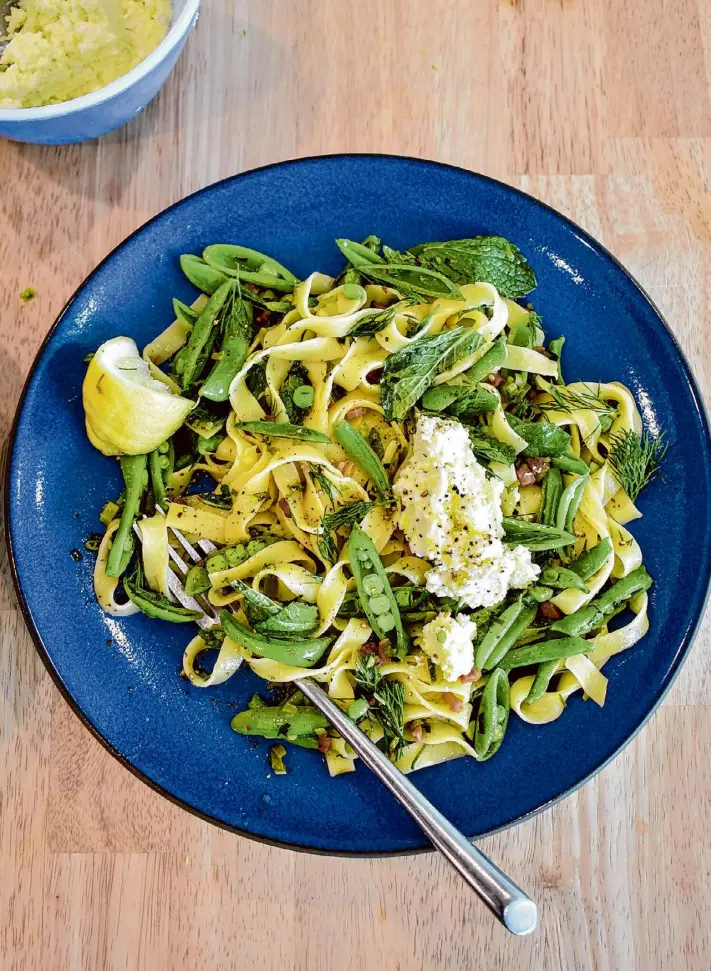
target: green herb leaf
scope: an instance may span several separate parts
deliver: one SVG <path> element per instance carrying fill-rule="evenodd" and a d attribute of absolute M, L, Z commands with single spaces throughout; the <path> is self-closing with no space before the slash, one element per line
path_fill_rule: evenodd
<path fill-rule="evenodd" d="M 458 284 L 478 282 L 488 282 L 494 285 L 502 296 L 514 299 L 524 296 L 536 287 L 536 278 L 528 262 L 516 246 L 500 236 L 482 236 L 474 238 L 445 242 L 426 243 L 412 248 L 408 251 L 417 257 L 423 265 L 439 272 Z"/>
<path fill-rule="evenodd" d="M 298 425 L 265 421 L 235 423 L 234 427 L 262 437 L 271 438 L 279 438 L 318 443 L 329 444 L 330 440 L 327 436 L 315 430 Z"/>
<path fill-rule="evenodd" d="M 380 672 L 374 656 L 360 654 L 356 656 L 354 675 L 356 684 L 367 697 L 373 699 L 374 704 L 371 705 L 371 716 L 376 718 L 383 730 L 387 748 L 395 762 L 399 759 L 406 744 L 404 733 L 404 688 L 401 682 L 387 680 Z"/>
<path fill-rule="evenodd" d="M 639 435 L 633 431 L 629 430 L 613 436 L 609 439 L 610 447 L 608 460 L 617 478 L 632 502 L 636 500 L 639 494 L 659 472 L 660 465 L 666 454 L 668 446 L 661 432 L 655 440 L 646 433 Z"/>
<path fill-rule="evenodd" d="M 498 462 L 509 465 L 514 462 L 516 455 L 515 449 L 511 446 L 500 441 L 477 426 L 466 426 L 474 456 L 492 462 Z"/>
<path fill-rule="evenodd" d="M 507 415 L 508 421 L 513 430 L 528 443 L 527 448 L 520 454 L 524 457 L 543 457 L 556 458 L 565 454 L 571 445 L 571 437 L 565 430 L 547 421 L 525 422 L 509 414 Z"/>
<path fill-rule="evenodd" d="M 394 318 L 396 313 L 395 306 L 380 310 L 374 310 L 366 314 L 362 314 L 357 321 L 351 328 L 348 333 L 349 336 L 371 336 L 377 334 L 390 324 Z"/>
<path fill-rule="evenodd" d="M 380 385 L 380 394 L 385 416 L 388 420 L 402 420 L 427 389 L 431 386 L 438 375 L 450 369 L 459 361 L 470 356 L 482 343 L 481 335 L 469 328 L 460 327 L 434 335 L 426 335 L 386 358 Z"/>

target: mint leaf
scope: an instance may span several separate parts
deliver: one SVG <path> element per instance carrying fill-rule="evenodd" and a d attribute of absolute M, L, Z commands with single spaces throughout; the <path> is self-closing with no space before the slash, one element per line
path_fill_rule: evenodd
<path fill-rule="evenodd" d="M 530 422 L 522 421 L 510 414 L 506 416 L 512 429 L 528 443 L 527 448 L 521 453 L 522 457 L 542 457 L 557 458 L 565 454 L 571 445 L 571 436 L 563 429 L 547 421 Z"/>
<path fill-rule="evenodd" d="M 444 242 L 425 243 L 412 248 L 408 251 L 419 259 L 423 266 L 440 273 L 457 284 L 484 282 L 492 283 L 503 296 L 513 299 L 523 297 L 536 287 L 536 279 L 532 269 L 519 249 L 512 243 L 500 236 L 482 236 L 473 238 Z"/>
<path fill-rule="evenodd" d="M 436 377 L 473 353 L 483 342 L 483 338 L 475 331 L 469 328 L 460 327 L 434 335 L 426 335 L 386 358 L 380 385 L 380 396 L 385 416 L 389 420 L 402 420 L 410 409 L 433 383 Z"/>

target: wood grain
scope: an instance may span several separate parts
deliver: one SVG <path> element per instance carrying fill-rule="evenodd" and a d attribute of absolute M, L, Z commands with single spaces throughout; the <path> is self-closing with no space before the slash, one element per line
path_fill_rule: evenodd
<path fill-rule="evenodd" d="M 703 0 L 621 4 L 605 0 L 443 0 L 437 3 L 318 0 L 209 0 L 177 70 L 156 102 L 130 126 L 93 144 L 53 148 L 0 143 L 0 329 L 0 429 L 5 440 L 23 380 L 50 323 L 87 272 L 123 237 L 160 209 L 217 178 L 283 158 L 342 151 L 382 151 L 441 159 L 506 179 L 559 208 L 599 237 L 630 267 L 667 315 L 707 393 L 711 387 L 711 93 L 711 6 Z M 115 762 L 71 714 L 43 671 L 19 616 L 3 549 L 0 553 L 0 968 L 4 971 L 176 971 L 190 968 L 250 971 L 414 971 L 535 968 L 546 971 L 706 971 L 711 965 L 710 908 L 711 738 L 709 627 L 706 623 L 685 669 L 658 715 L 622 756 L 581 791 L 549 812 L 484 843 L 484 849 L 541 901 L 541 930 L 533 939 L 513 940 L 496 925 L 437 857 L 353 861 L 293 854 L 225 834 L 161 799 Z M 18 294 L 31 283 L 38 297 L 24 306 Z"/>

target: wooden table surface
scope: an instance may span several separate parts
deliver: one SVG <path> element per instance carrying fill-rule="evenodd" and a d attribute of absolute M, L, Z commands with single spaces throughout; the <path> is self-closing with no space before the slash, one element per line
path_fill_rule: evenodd
<path fill-rule="evenodd" d="M 507 180 L 559 208 L 602 240 L 634 273 L 666 313 L 706 392 L 710 380 L 711 177 L 711 6 L 704 0 L 619 3 L 607 0 L 360 0 L 206 0 L 202 17 L 172 78 L 156 102 L 129 127 L 93 143 L 59 148 L 0 143 L 0 357 L 3 381 L 0 414 L 5 438 L 25 376 L 50 323 L 81 280 L 115 244 L 163 207 L 226 175 L 281 159 L 346 150 L 400 153 L 450 162 Z M 273 849 L 213 828 L 165 801 L 122 768 L 81 725 L 54 688 L 32 646 L 17 607 L 4 552 L 0 590 L 0 970 L 225 971 L 468 971 L 472 968 L 626 971 L 708 971 L 710 966 L 711 818 L 708 624 L 676 685 L 651 723 L 619 758 L 581 791 L 527 824 L 485 841 L 482 847 L 540 901 L 541 927 L 531 939 L 514 940 L 496 925 L 445 863 L 432 854 L 390 861 L 332 859 Z M 23 307 L 18 294 L 31 283 L 38 297 Z"/>

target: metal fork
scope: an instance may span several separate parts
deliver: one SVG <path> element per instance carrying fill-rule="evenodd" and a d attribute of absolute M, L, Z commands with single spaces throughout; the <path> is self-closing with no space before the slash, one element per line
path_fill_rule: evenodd
<path fill-rule="evenodd" d="M 378 777 L 413 818 L 430 840 L 467 882 L 492 912 L 511 933 L 521 936 L 531 933 L 537 925 L 537 908 L 535 903 L 473 844 L 440 812 L 425 798 L 413 784 L 332 700 L 316 682 L 309 678 L 301 678 L 293 683 L 315 707 L 319 709 L 359 756 L 363 763 Z M 196 623 L 204 630 L 219 623 L 216 611 L 205 597 L 192 598 L 186 594 L 182 579 L 187 575 L 189 568 L 177 551 L 169 544 L 169 555 L 180 577 L 170 570 L 168 587 L 180 604 L 203 613 Z M 200 563 L 205 555 L 214 552 L 218 547 L 204 539 L 192 545 L 179 530 L 169 526 L 170 531 L 193 564 Z"/>

